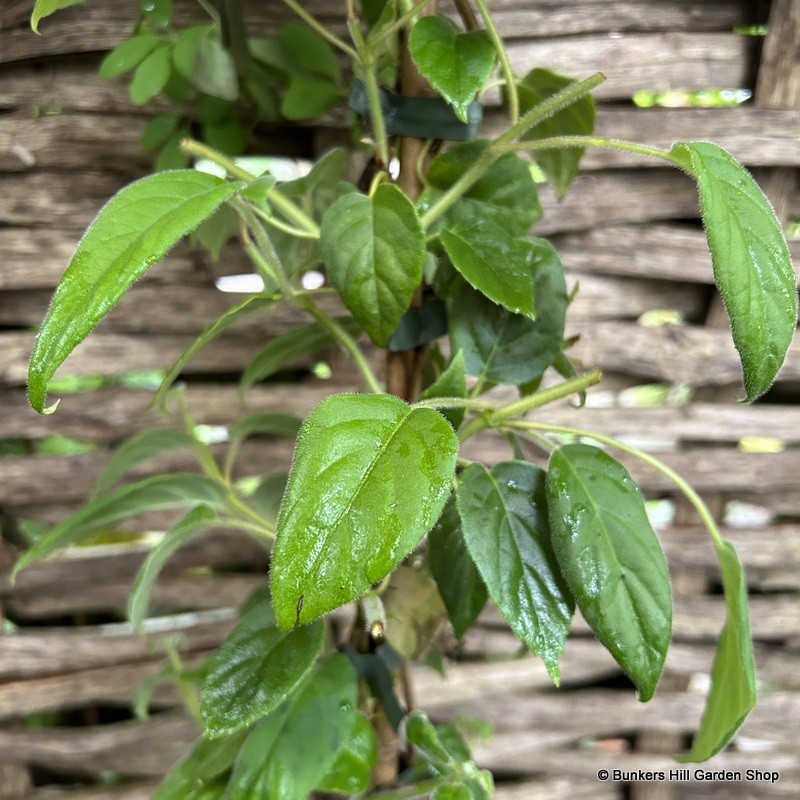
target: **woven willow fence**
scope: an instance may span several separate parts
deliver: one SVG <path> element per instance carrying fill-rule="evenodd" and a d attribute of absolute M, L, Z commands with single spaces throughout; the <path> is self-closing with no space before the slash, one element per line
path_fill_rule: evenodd
<path fill-rule="evenodd" d="M 697 780 L 633 782 L 637 770 L 675 770 L 670 755 L 683 749 L 698 721 L 724 607 L 714 555 L 699 524 L 659 473 L 631 464 L 646 493 L 666 510 L 662 533 L 676 596 L 675 639 L 658 694 L 649 705 L 638 704 L 619 670 L 578 617 L 563 658 L 563 689 L 554 690 L 540 661 L 517 657 L 518 645 L 491 608 L 462 643 L 443 642 L 449 656 L 447 681 L 424 669 L 415 674 L 418 700 L 438 718 L 475 717 L 490 720 L 494 735 L 474 743 L 479 762 L 497 773 L 499 798 L 612 799 L 799 797 L 800 793 L 800 418 L 800 346 L 796 340 L 771 396 L 754 407 L 739 405 L 739 366 L 711 290 L 711 271 L 691 181 L 630 153 L 589 152 L 571 193 L 561 204 L 543 187 L 544 218 L 534 231 L 552 237 L 579 292 L 572 306 L 568 334 L 581 336 L 573 352 L 606 375 L 584 409 L 553 408 L 542 417 L 626 438 L 656 452 L 703 493 L 747 565 L 761 700 L 732 746 L 707 767 L 742 771 L 742 781 Z M 198 733 L 172 690 L 158 690 L 149 720 L 134 720 L 130 707 L 136 687 L 162 665 L 166 638 L 193 664 L 222 640 L 233 624 L 236 606 L 265 578 L 266 555 L 245 537 L 217 531 L 177 552 L 157 586 L 149 637 L 135 635 L 124 620 L 125 595 L 145 552 L 141 539 L 77 548 L 28 570 L 12 588 L 4 577 L 19 548 L 18 520 L 58 521 L 82 503 L 114 445 L 140 429 L 175 422 L 144 411 L 151 393 L 131 385 L 131 376 L 165 367 L 233 299 L 215 289 L 215 278 L 248 269 L 233 250 L 214 263 L 203 252 L 183 245 L 143 280 L 65 365 L 60 375 L 102 376 L 102 389 L 65 396 L 55 417 L 37 417 L 26 405 L 24 383 L 34 332 L 81 231 L 111 194 L 150 167 L 137 142 L 149 115 L 129 105 L 122 85 L 103 83 L 96 74 L 98 60 L 128 31 L 138 2 L 98 0 L 47 19 L 38 38 L 26 27 L 33 0 L 3 0 L 0 10 L 0 354 L 0 502 L 3 525 L 0 558 L 0 799 L 142 800 Z M 800 217 L 795 181 L 800 150 L 800 3 L 663 0 L 497 0 L 492 4 L 517 72 L 538 66 L 581 77 L 601 69 L 609 78 L 597 91 L 601 134 L 667 146 L 680 139 L 709 139 L 727 148 L 756 173 L 785 221 Z M 240 410 L 232 377 L 271 336 L 295 321 L 280 310 L 266 321 L 236 326 L 190 363 L 185 372 L 191 411 L 200 423 L 224 424 Z M 257 386 L 247 394 L 245 409 L 282 408 L 304 415 L 330 390 L 356 387 L 357 379 L 337 353 L 329 354 L 333 377 L 323 382 L 302 362 L 282 381 Z M 261 131 L 261 152 L 305 159 L 346 138 L 344 116 L 319 127 Z M 635 107 L 635 91 L 749 90 L 752 100 L 735 107 Z M 284 469 L 291 455 L 289 444 L 266 439 L 250 443 L 244 457 L 253 472 Z M 274 31 L 286 20 L 278 4 L 252 1 L 247 15 L 255 30 Z M 48 455 L 46 444 L 56 433 L 92 447 L 71 455 Z M 310 0 L 308 9 L 341 25 L 340 3 Z M 504 452 L 489 436 L 474 443 L 485 459 Z M 776 783 L 746 780 L 747 769 L 780 772 Z M 766 38 L 735 32 L 740 26 L 769 23 Z M 190 0 L 179 0 L 175 14 L 183 20 L 198 12 Z M 146 469 L 186 468 L 180 458 L 170 457 Z M 781 447 L 778 453 L 753 452 L 752 439 Z M 624 773 L 618 780 L 597 781 L 601 768 Z M 490 106 L 485 123 L 490 130 L 499 112 Z"/>

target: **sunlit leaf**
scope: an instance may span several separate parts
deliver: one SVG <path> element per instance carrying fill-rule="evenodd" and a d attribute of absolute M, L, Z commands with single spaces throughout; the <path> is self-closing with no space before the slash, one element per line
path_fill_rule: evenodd
<path fill-rule="evenodd" d="M 83 3 L 87 0 L 36 0 L 32 13 L 30 22 L 32 30 L 38 34 L 39 32 L 38 27 L 41 20 L 49 16 L 59 10 Z"/>

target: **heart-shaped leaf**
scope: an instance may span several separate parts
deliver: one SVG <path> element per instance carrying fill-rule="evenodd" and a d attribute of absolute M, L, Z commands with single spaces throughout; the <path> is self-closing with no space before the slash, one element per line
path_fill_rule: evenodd
<path fill-rule="evenodd" d="M 463 221 L 476 219 L 489 219 L 505 229 L 509 235 L 517 236 L 526 234 L 531 226 L 542 214 L 535 183 L 531 175 L 530 166 L 517 155 L 510 152 L 496 160 L 486 174 L 470 187 L 460 200 L 443 214 L 433 224 L 433 229 L 450 228 Z M 428 185 L 418 200 L 419 208 L 424 211 L 460 178 L 463 173 L 483 154 L 489 145 L 486 139 L 455 143 L 432 161 L 427 175 Z"/>
<path fill-rule="evenodd" d="M 535 653 L 541 657 L 556 685 L 560 682 L 558 658 L 563 651 L 574 608 L 574 603 L 556 562 L 551 545 L 545 494 L 545 475 L 541 469 L 526 462 L 513 461 L 496 464 L 490 471 L 479 464 L 472 464 L 462 474 L 457 491 L 457 501 L 466 545 L 494 601 L 514 632 Z"/>
<path fill-rule="evenodd" d="M 420 72 L 429 82 L 453 107 L 461 120 L 467 123 L 467 109 L 495 66 L 495 51 L 489 34 L 483 30 L 463 32 L 449 19 L 440 15 L 423 16 L 414 26 L 409 39 L 409 51 Z"/>
<path fill-rule="evenodd" d="M 559 136 L 588 135 L 594 131 L 595 114 L 594 101 L 591 95 L 586 95 L 528 131 L 521 138 L 525 140 Z M 578 172 L 579 163 L 585 148 L 564 148 L 562 149 L 533 151 L 533 158 L 544 173 L 559 198 L 563 197 Z M 545 69 L 536 68 L 530 71 L 518 84 L 520 111 L 524 113 L 574 82 L 572 78 L 562 76 Z"/>
<path fill-rule="evenodd" d="M 553 548 L 563 575 L 583 615 L 599 639 L 637 686 L 639 699 L 645 702 L 651 698 L 661 673 L 671 636 L 672 610 L 670 583 L 663 551 L 648 519 L 641 493 L 625 468 L 599 448 L 582 444 L 562 446 L 551 455 L 546 484 Z"/>
<path fill-rule="evenodd" d="M 740 355 L 747 401 L 755 400 L 769 389 L 783 362 L 795 332 L 797 317 L 797 283 L 787 245 L 781 227 L 769 202 L 747 171 L 726 152 L 716 145 L 704 142 L 677 143 L 671 151 L 697 179 L 702 215 L 712 259 L 715 278 L 730 318 L 734 343 Z"/>
<path fill-rule="evenodd" d="M 495 303 L 504 307 L 511 312 L 535 319 L 535 309 L 531 260 L 534 254 L 529 239 L 509 237 L 505 229 L 486 219 L 475 219 L 460 224 L 451 229 L 442 231 L 441 241 L 453 265 L 471 285 Z"/>
<path fill-rule="evenodd" d="M 711 674 L 711 688 L 699 729 L 695 735 L 690 752 L 678 760 L 692 762 L 710 759 L 728 744 L 756 703 L 755 669 L 749 621 L 745 575 L 734 548 L 726 540 L 717 543 L 717 554 L 720 562 L 727 607 L 726 622 L 717 644 L 717 650 Z"/>
<path fill-rule="evenodd" d="M 139 180 L 121 190 L 104 206 L 84 235 L 54 294 L 48 314 L 41 327 L 30 362 L 28 391 L 30 402 L 35 410 L 43 413 L 47 385 L 58 366 L 118 301 L 129 287 L 154 264 L 177 242 L 241 188 L 241 183 L 225 183 L 215 176 L 193 170 L 179 170 L 159 173 Z"/>
<path fill-rule="evenodd" d="M 285 632 L 277 628 L 268 596 L 264 595 L 263 601 L 250 606 L 239 622 L 210 660 L 209 673 L 203 688 L 201 710 L 207 736 L 216 737 L 232 733 L 250 724 L 271 712 L 296 689 L 315 664 L 323 643 L 324 625 L 320 621 Z"/>
<path fill-rule="evenodd" d="M 280 512 L 271 569 L 272 600 L 279 626 L 285 629 L 311 620 L 356 598 L 373 583 L 384 577 L 407 556 L 436 521 L 447 499 L 455 467 L 457 441 L 451 425 L 437 412 L 430 409 L 413 409 L 397 397 L 386 395 L 335 395 L 323 401 L 306 419 L 300 432 L 284 500 Z"/>
<path fill-rule="evenodd" d="M 350 193 L 336 200 L 323 217 L 320 236 L 320 245 L 330 279 L 350 311 L 377 345 L 384 346 L 410 304 L 414 291 L 421 281 L 426 252 L 425 237 L 413 204 L 400 189 L 391 184 L 382 183 L 372 196 Z"/>

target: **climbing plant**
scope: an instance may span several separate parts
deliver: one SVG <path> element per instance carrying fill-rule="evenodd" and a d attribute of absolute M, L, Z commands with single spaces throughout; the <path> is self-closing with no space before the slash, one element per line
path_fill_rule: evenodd
<path fill-rule="evenodd" d="M 556 686 L 561 681 L 560 657 L 576 606 L 647 702 L 656 690 L 671 638 L 672 600 L 666 561 L 635 481 L 614 455 L 623 451 L 662 472 L 688 498 L 707 527 L 719 560 L 727 608 L 705 711 L 686 761 L 706 760 L 728 744 L 756 701 L 745 578 L 738 558 L 697 493 L 657 458 L 598 432 L 542 422 L 528 412 L 583 392 L 601 378 L 596 371 L 578 373 L 563 335 L 570 298 L 558 252 L 528 231 L 541 214 L 530 158 L 560 196 L 568 190 L 587 146 L 644 153 L 676 167 L 696 182 L 717 285 L 726 304 L 749 402 L 767 392 L 783 361 L 796 325 L 796 283 L 784 237 L 771 207 L 749 174 L 726 151 L 708 142 L 679 142 L 668 150 L 596 136 L 591 91 L 603 81 L 601 73 L 577 80 L 541 68 L 516 76 L 484 0 L 458 2 L 458 21 L 435 13 L 433 0 L 364 0 L 347 2 L 347 41 L 292 0 L 283 0 L 300 18 L 274 37 L 249 37 L 234 2 L 221 3 L 211 24 L 177 31 L 171 27 L 169 0 L 145 3 L 137 28 L 102 63 L 106 78 L 133 71 L 130 94 L 137 103 L 179 84 L 201 104 L 237 99 L 243 85 L 256 106 L 290 118 L 314 116 L 346 95 L 371 159 L 358 185 L 344 181 L 345 152 L 329 151 L 304 178 L 283 182 L 268 172 L 254 175 L 215 145 L 214 124 L 206 125 L 207 142 L 190 139 L 173 112 L 155 118 L 148 131 L 183 157 L 214 162 L 218 175 L 189 168 L 159 171 L 126 187 L 108 201 L 77 246 L 39 332 L 30 362 L 29 399 L 37 412 L 52 413 L 45 396 L 56 369 L 130 287 L 174 245 L 223 208 L 233 216 L 236 235 L 264 284 L 209 326 L 169 370 L 155 401 L 176 402 L 174 382 L 193 355 L 235 321 L 288 303 L 307 315 L 307 323 L 267 341 L 241 376 L 241 392 L 298 359 L 336 344 L 353 360 L 364 390 L 327 397 L 303 420 L 275 409 L 251 414 L 229 426 L 226 458 L 217 460 L 183 405 L 184 429 L 140 433 L 115 452 L 87 505 L 38 540 L 16 565 L 16 572 L 57 550 L 148 510 L 177 509 L 184 513 L 148 555 L 132 587 L 128 615 L 141 629 L 158 572 L 178 547 L 210 525 L 242 529 L 270 550 L 270 579 L 248 599 L 229 638 L 198 670 L 164 669 L 182 688 L 204 736 L 154 793 L 157 799 L 306 798 L 311 792 L 466 800 L 491 796 L 492 776 L 476 765 L 457 727 L 433 724 L 398 688 L 408 660 L 424 660 L 443 621 L 461 638 L 491 599 L 519 639 L 543 661 Z M 241 442 L 254 434 L 295 437 L 296 445 L 289 473 L 233 479 Z M 194 453 L 200 470 L 121 482 L 132 466 L 174 447 Z M 509 444 L 509 459 L 490 465 L 466 458 L 463 444 L 487 428 L 502 432 Z M 478 138 L 483 92 L 501 86 L 508 125 L 493 139 Z M 357 617 L 348 635 L 335 637 L 330 622 L 352 603 Z M 32 25 L 48 14 L 81 0 L 37 0 Z M 499 384 L 517 388 L 518 398 L 502 404 L 486 392 Z M 546 469 L 526 460 L 526 440 L 548 452 Z M 325 311 L 319 297 L 334 292 L 342 300 L 340 317 Z M 325 285 L 310 289 L 302 279 L 309 270 L 324 271 Z"/>

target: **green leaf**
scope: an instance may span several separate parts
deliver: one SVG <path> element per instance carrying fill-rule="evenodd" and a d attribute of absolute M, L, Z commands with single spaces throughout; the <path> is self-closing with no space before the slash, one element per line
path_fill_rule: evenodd
<path fill-rule="evenodd" d="M 240 226 L 240 219 L 237 213 L 228 203 L 219 208 L 208 218 L 201 223 L 190 235 L 192 243 L 197 243 L 206 249 L 215 261 L 219 260 L 223 247 L 238 233 Z M 241 193 L 244 197 L 245 189 Z"/>
<path fill-rule="evenodd" d="M 281 29 L 280 40 L 291 71 L 305 72 L 324 77 L 335 83 L 340 77 L 339 61 L 330 44 L 319 34 L 304 24 L 290 22 Z"/>
<path fill-rule="evenodd" d="M 740 355 L 747 401 L 753 401 L 768 390 L 781 367 L 794 334 L 797 321 L 797 283 L 787 245 L 781 227 L 769 202 L 748 172 L 724 150 L 711 143 L 695 142 L 674 144 L 671 154 L 678 157 L 697 180 L 703 221 L 712 258 L 715 278 L 730 318 L 734 343 Z"/>
<path fill-rule="evenodd" d="M 528 140 L 560 136 L 589 135 L 594 131 L 595 113 L 594 100 L 590 95 L 586 95 L 528 131 L 521 139 Z M 558 198 L 562 199 L 577 173 L 584 148 L 565 148 L 553 150 L 533 151 L 532 156 L 554 189 Z M 572 78 L 556 74 L 548 70 L 536 68 L 531 71 L 517 84 L 521 113 L 525 113 L 554 94 L 575 82 Z"/>
<path fill-rule="evenodd" d="M 13 574 L 48 555 L 55 550 L 73 544 L 89 537 L 95 533 L 127 519 L 149 511 L 170 508 L 190 507 L 204 504 L 219 508 L 225 505 L 227 498 L 227 488 L 222 484 L 206 476 L 187 473 L 175 473 L 150 477 L 95 498 L 54 528 L 21 557 L 15 566 Z"/>
<path fill-rule="evenodd" d="M 192 449 L 196 442 L 190 434 L 182 430 L 172 429 L 159 429 L 140 432 L 123 443 L 114 453 L 107 463 L 105 468 L 96 481 L 93 493 L 95 496 L 105 491 L 130 469 L 142 462 L 170 450 L 187 449 Z"/>
<path fill-rule="evenodd" d="M 387 349 L 393 352 L 399 352 L 420 347 L 447 333 L 447 314 L 445 304 L 437 297 L 424 302 L 419 306 L 413 306 L 406 311 L 391 336 L 387 344 Z"/>
<path fill-rule="evenodd" d="M 240 380 L 240 395 L 253 384 L 274 374 L 286 365 L 325 348 L 331 347 L 336 343 L 331 334 L 318 323 L 314 322 L 290 330 L 272 339 L 253 359 L 244 371 Z M 337 318 L 337 322 L 350 334 L 354 336 L 361 330 L 358 323 L 350 317 Z"/>
<path fill-rule="evenodd" d="M 279 798 L 283 800 L 304 800 L 335 762 L 340 749 L 352 734 L 356 718 L 356 673 L 346 656 L 334 653 L 326 658 L 315 673 L 279 708 L 255 727 L 248 737 L 238 755 L 225 800 L 251 800 L 255 798 Z"/>
<path fill-rule="evenodd" d="M 165 536 L 149 553 L 138 572 L 130 591 L 127 607 L 128 618 L 134 629 L 141 632 L 148 612 L 152 592 L 159 574 L 171 555 L 199 530 L 208 525 L 216 518 L 216 514 L 209 506 L 201 505 L 189 511 Z"/>
<path fill-rule="evenodd" d="M 336 755 L 336 760 L 322 780 L 315 788 L 320 792 L 331 792 L 351 795 L 363 793 L 370 787 L 372 769 L 378 758 L 378 741 L 374 728 L 362 713 L 357 713 L 353 730 Z"/>
<path fill-rule="evenodd" d="M 494 68 L 495 62 L 495 49 L 488 32 L 483 29 L 464 33 L 449 19 L 439 14 L 421 17 L 414 26 L 409 39 L 409 51 L 419 71 L 438 92 L 451 104 L 462 121 L 467 123 L 467 109 Z"/>
<path fill-rule="evenodd" d="M 281 115 L 290 120 L 301 120 L 314 118 L 322 115 L 337 103 L 342 97 L 340 90 L 334 84 L 323 81 L 318 78 L 301 75 L 292 76 L 288 87 L 282 98 L 281 105 Z"/>
<path fill-rule="evenodd" d="M 192 81 L 199 48 L 202 40 L 213 34 L 213 25 L 203 24 L 189 27 L 178 32 L 173 53 L 173 62 L 178 73 L 188 81 Z"/>
<path fill-rule="evenodd" d="M 490 220 L 484 219 L 474 219 L 463 222 L 451 229 L 442 231 L 441 241 L 454 267 L 473 287 L 495 303 L 504 307 L 514 314 L 521 314 L 532 319 L 536 319 L 531 262 L 534 253 L 528 238 L 510 238 L 507 231 Z"/>
<path fill-rule="evenodd" d="M 456 495 L 466 545 L 494 601 L 516 635 L 535 653 L 541 657 L 556 685 L 560 683 L 559 660 L 574 611 L 573 600 L 557 565 L 550 539 L 545 492 L 545 473 L 539 468 L 526 462 L 510 461 L 497 464 L 490 471 L 478 463 L 470 465 L 461 476 Z"/>
<path fill-rule="evenodd" d="M 224 788 L 223 778 L 230 769 L 244 740 L 244 733 L 238 733 L 232 736 L 212 740 L 200 738 L 190 754 L 171 771 L 153 793 L 151 800 L 213 800 L 223 796 L 219 792 L 220 783 Z"/>
<path fill-rule="evenodd" d="M 539 378 L 560 353 L 563 342 L 567 295 L 564 271 L 557 253 L 549 243 L 541 239 L 529 239 L 530 260 L 533 278 L 533 293 L 539 313 L 535 321 L 502 308 L 464 283 L 454 289 L 449 298 L 450 336 L 453 351 L 463 350 L 467 373 L 495 383 L 521 384 Z"/>
<path fill-rule="evenodd" d="M 474 800 L 475 796 L 468 786 L 460 783 L 450 782 L 438 785 L 430 795 L 430 800 Z"/>
<path fill-rule="evenodd" d="M 166 143 L 174 133 L 180 124 L 181 118 L 179 114 L 174 112 L 170 112 L 154 116 L 147 125 L 140 140 L 142 148 L 148 150 L 154 149 Z"/>
<path fill-rule="evenodd" d="M 254 493 L 250 496 L 249 501 L 256 511 L 274 527 L 277 523 L 280 506 L 285 490 L 288 479 L 288 472 L 283 471 L 265 477 L 260 483 Z"/>
<path fill-rule="evenodd" d="M 242 184 L 222 182 L 218 177 L 192 170 L 180 170 L 151 175 L 123 188 L 101 210 L 84 235 L 54 294 L 49 311 L 37 338 L 29 368 L 29 399 L 34 409 L 43 413 L 47 385 L 58 366 L 118 301 L 129 287 L 176 243 L 238 190 Z"/>
<path fill-rule="evenodd" d="M 210 660 L 209 672 L 203 688 L 201 710 L 207 736 L 214 738 L 232 733 L 251 724 L 271 712 L 297 689 L 303 679 L 313 667 L 321 651 L 324 635 L 324 625 L 320 620 L 285 633 L 277 628 L 269 599 L 265 593 L 262 604 L 252 605 Z"/>
<path fill-rule="evenodd" d="M 723 749 L 731 740 L 756 703 L 755 668 L 750 632 L 746 582 L 742 566 L 732 545 L 724 540 L 717 544 L 717 554 L 720 562 L 727 607 L 726 621 L 718 642 L 716 654 L 711 674 L 711 689 L 699 729 L 694 738 L 690 752 L 678 759 L 682 761 L 695 762 L 708 760 Z"/>
<path fill-rule="evenodd" d="M 111 80 L 134 68 L 146 58 L 162 40 L 154 34 L 140 34 L 124 40 L 105 56 L 99 67 L 99 75 L 106 80 Z"/>
<path fill-rule="evenodd" d="M 448 366 L 434 382 L 421 393 L 420 399 L 427 399 L 439 397 L 446 397 L 467 398 L 467 387 L 465 367 L 463 353 L 459 350 L 453 358 Z M 464 408 L 451 408 L 449 409 L 441 409 L 440 413 L 448 419 L 456 430 L 460 427 L 465 412 Z"/>
<path fill-rule="evenodd" d="M 129 95 L 131 102 L 137 105 L 144 105 L 158 95 L 164 88 L 169 80 L 171 67 L 170 62 L 170 47 L 165 44 L 159 44 L 138 66 L 135 71 L 129 87 Z"/>
<path fill-rule="evenodd" d="M 201 91 L 212 96 L 233 102 L 239 98 L 239 86 L 235 63 L 232 55 L 213 34 L 202 36 L 198 41 L 191 73 L 187 76 L 193 85 Z"/>
<path fill-rule="evenodd" d="M 452 228 L 460 222 L 475 219 L 488 219 L 500 226 L 511 236 L 525 235 L 531 226 L 542 214 L 535 183 L 531 175 L 530 166 L 518 156 L 510 153 L 496 160 L 489 171 L 471 187 L 456 204 L 449 209 L 433 224 L 432 229 Z M 450 188 L 475 161 L 482 156 L 489 145 L 488 140 L 473 140 L 452 145 L 432 161 L 428 171 L 428 185 L 417 202 L 421 212 L 427 210 L 446 190 Z"/>
<path fill-rule="evenodd" d="M 172 20 L 172 0 L 140 0 L 140 5 L 141 9 L 145 14 L 148 21 L 157 27 L 167 28 Z"/>
<path fill-rule="evenodd" d="M 39 34 L 38 26 L 40 21 L 56 12 L 56 11 L 80 4 L 87 0 L 36 0 L 31 16 L 30 24 L 32 29 L 35 33 Z"/>
<path fill-rule="evenodd" d="M 294 439 L 300 428 L 302 421 L 297 415 L 281 412 L 256 412 L 238 420 L 229 426 L 229 433 L 233 438 L 242 439 L 252 435 L 275 435 Z"/>
<path fill-rule="evenodd" d="M 428 557 L 430 568 L 448 612 L 456 637 L 460 639 L 474 623 L 485 605 L 488 595 L 486 586 L 466 546 L 454 494 L 446 505 L 442 515 L 428 536 Z"/>
<path fill-rule="evenodd" d="M 661 673 L 671 636 L 672 612 L 671 591 L 665 558 L 657 537 L 649 522 L 640 490 L 623 466 L 599 448 L 581 443 L 562 446 L 552 454 L 547 475 L 547 495 L 553 546 L 561 570 L 581 612 L 599 639 L 637 686 L 639 699 L 644 702 L 651 698 Z"/>
<path fill-rule="evenodd" d="M 435 727 L 430 721 L 425 713 L 421 711 L 413 711 L 406 717 L 404 722 L 406 738 L 413 745 L 430 761 L 440 766 L 447 766 L 452 756 L 440 738 Z"/>
<path fill-rule="evenodd" d="M 421 281 L 426 252 L 425 237 L 414 206 L 401 190 L 392 184 L 382 183 L 371 197 L 361 194 L 349 193 L 335 201 L 322 219 L 320 245 L 331 281 L 353 315 L 377 345 L 384 346 L 410 304 L 415 290 Z"/>
<path fill-rule="evenodd" d="M 352 600 L 395 568 L 414 548 L 437 519 L 447 499 L 454 472 L 458 444 L 451 425 L 432 409 L 413 409 L 396 397 L 385 395 L 340 395 L 330 396 L 314 409 L 302 425 L 279 521 L 271 568 L 272 600 L 279 626 L 285 629 L 303 623 Z"/>
<path fill-rule="evenodd" d="M 236 322 L 254 312 L 275 305 L 277 298 L 269 296 L 256 295 L 248 297 L 227 311 L 204 330 L 189 346 L 170 368 L 167 373 L 153 398 L 152 405 L 156 405 L 162 402 L 169 388 L 177 378 L 185 366 L 201 348 L 220 335 L 229 327 Z"/>

